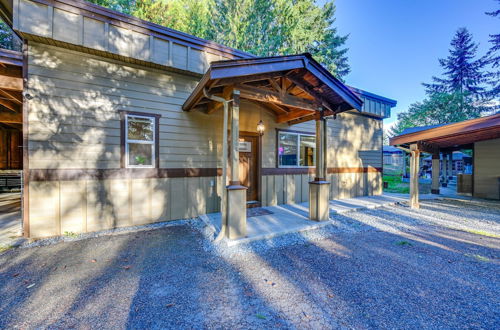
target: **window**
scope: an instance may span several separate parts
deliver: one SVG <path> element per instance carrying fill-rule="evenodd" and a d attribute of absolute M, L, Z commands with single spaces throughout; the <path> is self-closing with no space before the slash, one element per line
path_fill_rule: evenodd
<path fill-rule="evenodd" d="M 315 151 L 316 147 L 316 140 L 314 135 L 300 133 L 279 131 L 278 136 L 278 167 L 310 167 L 315 166 L 315 159 L 316 155 Z"/>
<path fill-rule="evenodd" d="M 132 168 L 152 168 L 157 167 L 158 146 L 157 141 L 158 120 L 157 116 L 153 116 L 144 114 L 126 113 L 124 119 L 124 130 L 122 134 L 124 135 L 124 153 L 122 162 L 124 163 L 125 167 Z"/>

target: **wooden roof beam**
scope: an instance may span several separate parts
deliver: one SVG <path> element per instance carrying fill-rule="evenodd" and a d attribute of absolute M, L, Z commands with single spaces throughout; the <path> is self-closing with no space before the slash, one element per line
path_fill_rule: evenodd
<path fill-rule="evenodd" d="M 223 103 L 219 102 L 211 101 L 208 104 L 207 110 L 207 114 L 210 114 L 214 112 L 223 107 Z M 230 86 L 226 86 L 223 90 L 222 95 L 217 95 L 227 100 L 230 99 L 233 91 L 233 87 L 232 85 Z"/>
<path fill-rule="evenodd" d="M 2 96 L 6 98 L 8 98 L 14 102 L 20 105 L 22 105 L 22 96 L 21 92 L 15 91 L 9 91 L 1 90 L 0 88 L 0 96 Z"/>
<path fill-rule="evenodd" d="M 23 89 L 23 81 L 21 77 L 0 76 L 0 89 L 15 91 L 22 91 Z"/>
<path fill-rule="evenodd" d="M 277 116 L 277 118 L 276 122 L 278 123 L 282 123 L 292 121 L 299 118 L 310 115 L 314 115 L 316 111 L 302 110 L 294 110 L 296 111 L 291 111 L 290 113 Z"/>
<path fill-rule="evenodd" d="M 303 116 L 293 120 L 288 121 L 289 126 L 290 125 L 293 125 L 317 119 L 317 114 L 313 114 L 309 115 Z"/>
<path fill-rule="evenodd" d="M 22 114 L 20 113 L 0 112 L 0 122 L 8 123 L 21 124 L 22 124 Z"/>
<path fill-rule="evenodd" d="M 294 84 L 305 92 L 321 102 L 322 105 L 326 108 L 334 112 L 335 112 L 335 107 L 334 107 L 322 96 L 317 92 L 314 90 L 312 86 L 308 86 L 292 76 L 287 76 L 288 79 Z"/>
<path fill-rule="evenodd" d="M 263 102 L 278 104 L 278 105 L 301 109 L 304 110 L 317 111 L 321 110 L 317 103 L 309 100 L 297 97 L 291 95 L 287 95 L 281 96 L 280 93 L 256 87 L 249 86 L 243 85 L 239 85 L 235 88 L 239 89 L 241 94 L 240 94 L 242 98 L 250 99 Z"/>
<path fill-rule="evenodd" d="M 234 77 L 217 79 L 219 80 L 211 86 L 213 87 L 217 87 L 224 86 L 231 84 L 239 84 L 258 81 L 264 80 L 268 80 L 283 76 L 284 72 L 272 72 L 270 73 L 259 74 L 253 75 L 240 76 Z"/>

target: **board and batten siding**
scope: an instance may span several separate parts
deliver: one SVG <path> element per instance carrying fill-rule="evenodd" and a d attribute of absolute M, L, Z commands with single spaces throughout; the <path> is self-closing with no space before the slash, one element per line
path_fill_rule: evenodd
<path fill-rule="evenodd" d="M 128 61 L 140 61 L 201 74 L 205 72 L 211 62 L 215 61 L 242 57 L 246 57 L 244 53 L 210 42 L 169 29 L 84 2 L 67 3 L 55 0 L 50 2 L 36 0 L 14 0 L 13 29 L 27 39 L 55 45 L 62 43 L 76 47 L 80 47 L 82 51 L 104 54 Z"/>
<path fill-rule="evenodd" d="M 473 180 L 474 188 L 473 193 L 475 197 L 490 199 L 500 199 L 500 147 L 499 149 L 500 139 L 494 139 L 485 141 L 477 142 L 474 145 L 474 175 Z"/>
<path fill-rule="evenodd" d="M 120 168 L 120 110 L 160 114 L 160 168 L 168 169 L 191 168 L 221 168 L 222 110 L 210 115 L 199 112 L 184 112 L 180 107 L 196 85 L 198 78 L 179 73 L 149 68 L 45 44 L 29 42 L 27 93 L 32 97 L 28 102 L 29 170 L 67 170 L 76 169 L 103 170 Z M 133 178 L 29 180 L 29 218 L 31 238 L 62 235 L 66 232 L 81 233 L 154 222 L 195 217 L 199 215 L 218 211 L 222 185 L 221 178 L 214 176 L 196 177 Z M 346 113 L 329 122 L 329 168 L 348 168 L 347 173 L 329 173 L 328 178 L 331 182 L 331 198 L 347 197 L 378 193 L 381 183 L 380 173 L 357 173 L 356 168 L 381 167 L 382 121 L 359 115 Z M 287 129 L 315 133 L 315 122 L 307 122 L 292 126 L 277 123 L 271 114 L 253 103 L 242 100 L 240 119 L 240 131 L 255 132 L 258 121 L 263 118 L 267 128 L 262 140 L 262 168 L 276 168 L 276 129 Z M 304 202 L 308 200 L 308 182 L 313 178 L 312 174 L 281 175 L 262 176 L 261 197 L 263 205 Z"/>

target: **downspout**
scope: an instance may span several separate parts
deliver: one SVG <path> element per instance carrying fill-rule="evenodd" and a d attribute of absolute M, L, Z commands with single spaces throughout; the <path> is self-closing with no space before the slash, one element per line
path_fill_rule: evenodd
<path fill-rule="evenodd" d="M 222 180 L 221 203 L 221 229 L 215 240 L 218 241 L 222 239 L 225 235 L 227 224 L 226 206 L 227 200 L 226 186 L 228 185 L 227 178 L 228 154 L 228 104 L 233 100 L 227 100 L 221 97 L 216 96 L 209 94 L 204 87 L 203 93 L 206 98 L 216 102 L 222 102 L 224 111 L 223 118 L 222 150 L 223 157 L 222 170 Z"/>

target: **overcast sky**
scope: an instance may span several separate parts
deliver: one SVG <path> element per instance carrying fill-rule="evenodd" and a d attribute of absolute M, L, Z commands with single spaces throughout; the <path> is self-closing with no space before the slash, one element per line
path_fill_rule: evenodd
<path fill-rule="evenodd" d="M 398 104 L 393 111 L 390 119 L 385 120 L 386 127 L 393 123 L 398 112 L 407 109 L 409 104 L 424 99 L 424 90 L 420 83 L 430 82 L 433 75 L 439 75 L 441 71 L 437 59 L 447 56 L 450 42 L 456 30 L 460 27 L 466 27 L 473 34 L 474 40 L 480 44 L 479 53 L 483 55 L 489 47 L 489 34 L 500 32 L 500 20 L 484 14 L 485 11 L 492 11 L 498 7 L 498 2 L 494 0 L 336 0 L 337 12 L 337 26 L 341 34 L 351 34 L 347 43 L 351 72 L 345 80 L 350 85 L 397 100 Z"/>

